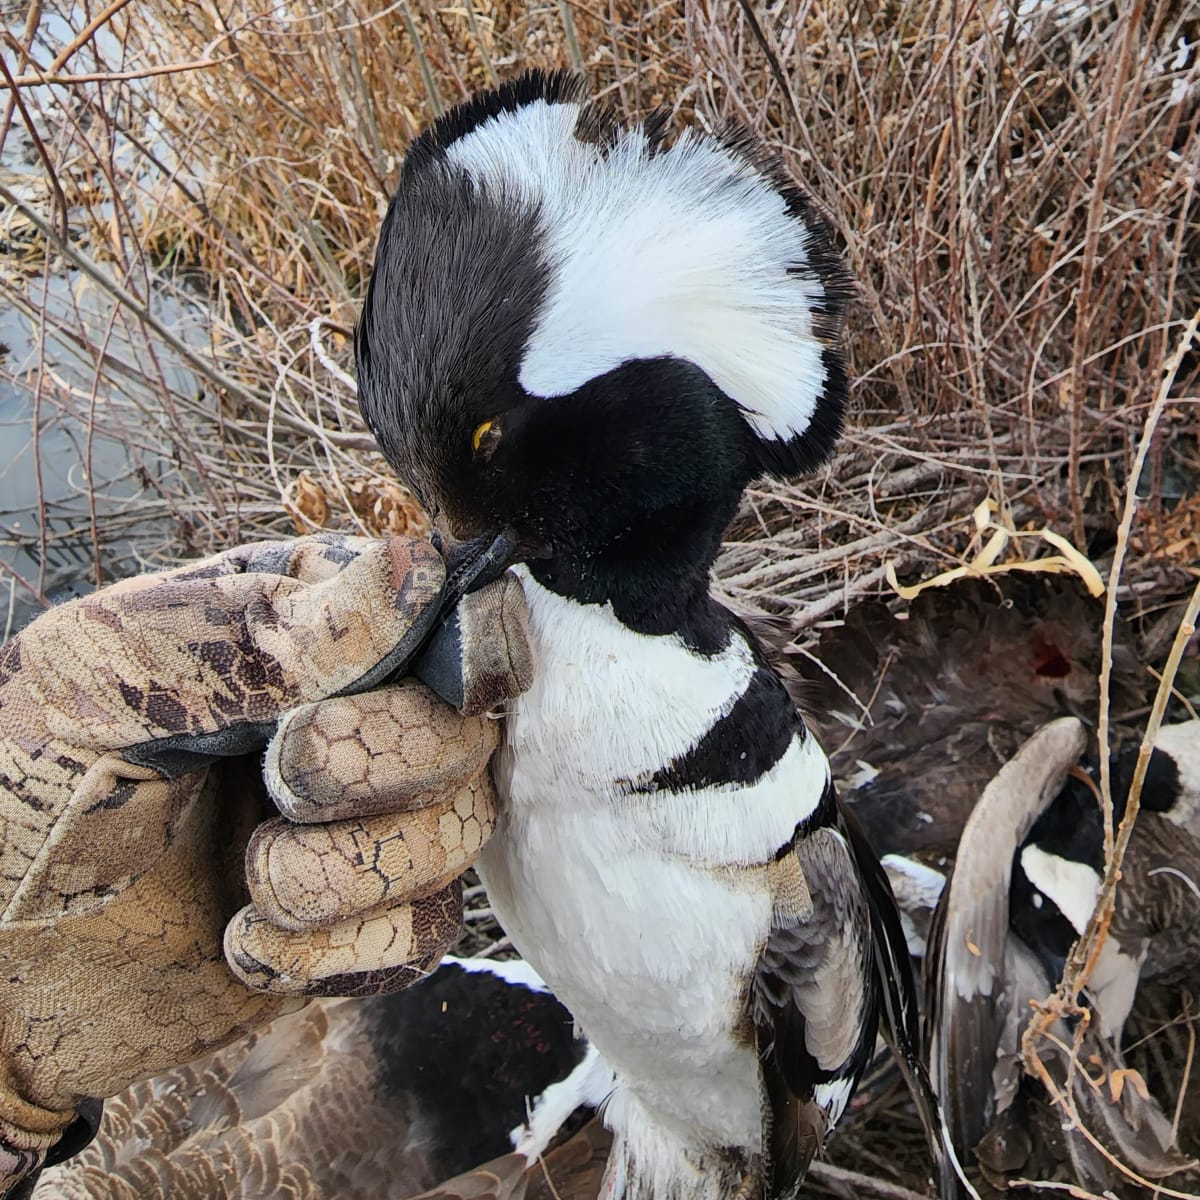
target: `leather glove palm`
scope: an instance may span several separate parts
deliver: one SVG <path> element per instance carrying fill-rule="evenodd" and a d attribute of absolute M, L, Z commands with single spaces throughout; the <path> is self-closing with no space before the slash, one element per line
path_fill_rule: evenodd
<path fill-rule="evenodd" d="M 414 680 L 374 690 L 428 632 L 445 569 L 427 543 L 319 537 L 238 549 L 176 572 L 133 579 L 47 613 L 0 651 L 0 1191 L 38 1165 L 86 1097 L 101 1097 L 228 1042 L 316 994 L 363 994 L 406 986 L 434 966 L 458 932 L 462 912 L 457 877 L 476 855 L 494 820 L 487 762 L 497 740 L 496 721 L 457 713 Z M 476 714 L 527 687 L 530 667 L 518 584 L 508 577 L 471 597 L 479 639 L 463 623 L 464 709 Z M 258 752 L 265 741 L 269 795 L 288 819 L 271 816 Z"/>

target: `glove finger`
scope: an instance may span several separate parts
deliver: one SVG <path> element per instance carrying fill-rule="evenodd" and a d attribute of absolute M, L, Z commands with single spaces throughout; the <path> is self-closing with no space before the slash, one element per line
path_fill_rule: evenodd
<path fill-rule="evenodd" d="M 251 897 L 258 912 L 282 929 L 299 930 L 326 927 L 441 891 L 473 862 L 494 827 L 495 811 L 491 784 L 485 776 L 465 786 L 448 803 L 399 816 L 391 815 L 299 826 L 278 818 L 257 828 L 246 851 L 246 868 Z"/>
<path fill-rule="evenodd" d="M 228 549 L 198 562 L 193 562 L 165 571 L 131 577 L 113 584 L 107 590 L 110 595 L 121 595 L 160 585 L 167 580 L 185 582 L 209 580 L 231 575 L 248 574 L 265 574 L 289 577 L 306 584 L 319 583 L 336 575 L 370 547 L 379 544 L 377 539 L 331 533 L 323 533 L 299 538 L 243 544 Z"/>
<path fill-rule="evenodd" d="M 223 575 L 212 579 L 174 580 L 113 598 L 105 591 L 73 610 L 77 630 L 65 631 L 89 645 L 83 661 L 105 664 L 88 697 L 101 709 L 88 728 L 100 749 L 126 749 L 130 759 L 174 775 L 195 767 L 187 755 L 214 757 L 243 753 L 266 742 L 281 712 L 331 695 L 376 686 L 406 660 L 434 622 L 445 568 L 433 546 L 415 539 L 398 538 L 371 543 L 336 575 L 310 586 L 290 577 L 258 573 Z M 65 693 L 61 710 L 69 716 L 76 710 L 64 701 L 78 694 L 78 670 L 58 648 L 59 661 L 39 663 L 39 681 Z"/>
<path fill-rule="evenodd" d="M 366 996 L 399 991 L 428 976 L 461 932 L 461 885 L 456 881 L 446 889 L 413 904 L 400 906 L 369 918 L 344 922 L 327 929 L 303 932 L 279 929 L 251 905 L 237 913 L 225 930 L 225 955 L 234 974 L 251 989 L 285 995 Z"/>
<path fill-rule="evenodd" d="M 268 790 L 280 812 L 294 822 L 311 823 L 415 809 L 452 793 L 482 773 L 499 740 L 498 723 L 483 717 L 462 717 L 417 681 L 407 680 L 396 686 L 354 696 L 333 698 L 287 712 L 268 746 L 263 771 Z"/>
<path fill-rule="evenodd" d="M 412 667 L 412 673 L 429 685 L 437 694 L 463 713 L 474 714 L 492 711 L 527 690 L 533 679 L 534 660 L 528 625 L 528 611 L 520 581 L 513 573 L 506 573 L 498 579 L 463 598 L 439 628 Z"/>
<path fill-rule="evenodd" d="M 256 574 L 273 574 L 289 577 L 308 585 L 321 583 L 336 576 L 363 554 L 380 544 L 378 540 L 364 537 L 327 533 L 276 542 L 254 543 L 237 547 L 226 552 L 240 572 Z"/>
<path fill-rule="evenodd" d="M 234 706 L 223 709 L 252 721 L 273 717 L 290 708 L 348 690 L 367 690 L 391 673 L 390 661 L 402 659 L 406 647 L 425 637 L 445 577 L 442 559 L 430 544 L 416 539 L 395 538 L 370 544 L 335 575 L 313 585 L 271 574 L 249 574 L 218 579 L 206 616 L 213 629 L 219 668 L 229 662 L 230 647 L 237 655 L 223 675 Z M 204 642 L 191 651 L 203 662 L 207 662 Z"/>
<path fill-rule="evenodd" d="M 23 847 L 22 831 L 14 820 L 8 823 L 9 857 L 25 868 L 3 914 L 9 920 L 53 920 L 92 911 L 141 875 L 165 853 L 204 787 L 204 776 L 165 780 L 154 772 L 125 763 L 116 755 L 106 755 L 95 763 L 71 793 L 66 812 L 49 833 L 36 839 L 36 853 L 17 858 Z M 48 761 L 47 768 L 62 770 L 58 765 Z"/>

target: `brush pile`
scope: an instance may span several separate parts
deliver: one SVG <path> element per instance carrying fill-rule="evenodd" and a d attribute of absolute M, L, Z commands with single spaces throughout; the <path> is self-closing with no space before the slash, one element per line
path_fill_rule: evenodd
<path fill-rule="evenodd" d="M 751 492 L 718 569 L 732 603 L 783 621 L 796 649 L 863 597 L 893 597 L 888 572 L 907 584 L 974 563 L 1001 530 L 994 567 L 1081 555 L 1096 565 L 1126 615 L 1177 622 L 1200 563 L 1200 346 L 1194 339 L 1200 284 L 1200 17 L 1180 0 L 863 3 L 583 0 L 579 2 L 299 0 L 66 5 L 7 3 L 0 128 L 0 296 L 25 321 L 22 348 L 0 348 L 0 387 L 34 413 L 34 460 L 54 427 L 75 438 L 74 505 L 50 498 L 37 472 L 36 521 L 1 533 L 36 565 L 23 581 L 43 597 L 56 545 L 85 544 L 96 581 L 112 574 L 118 541 L 152 565 L 245 540 L 332 528 L 375 534 L 425 528 L 419 508 L 376 453 L 356 411 L 350 334 L 402 149 L 431 115 L 525 66 L 575 66 L 630 119 L 663 105 L 708 127 L 738 120 L 768 142 L 835 220 L 860 286 L 849 339 L 855 383 L 849 429 L 833 466 L 799 488 L 765 485 Z M 855 1161 L 892 1179 L 905 1154 L 856 1132 Z M 128 465 L 103 481 L 92 464 L 99 445 L 122 446 Z M 863 1128 L 882 1110 L 891 1139 L 904 1119 L 876 1093 Z"/>

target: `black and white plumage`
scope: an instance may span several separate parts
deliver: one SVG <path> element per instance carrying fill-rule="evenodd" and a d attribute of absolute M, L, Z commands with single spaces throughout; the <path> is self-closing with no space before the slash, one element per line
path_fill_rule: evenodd
<path fill-rule="evenodd" d="M 1110 933 L 1090 978 L 1088 1000 L 1101 1033 L 1119 1044 L 1141 978 L 1183 979 L 1200 968 L 1200 721 L 1190 720 L 1161 727 L 1140 792 L 1140 812 L 1126 853 Z M 1033 953 L 1050 979 L 1060 978 L 1069 951 L 1086 928 L 1099 894 L 1104 869 L 1102 816 L 1097 801 L 1098 769 L 1091 763 L 1087 778 L 1071 777 L 1050 806 L 1040 814 L 1014 859 L 1012 875 L 1013 928 Z M 1123 819 L 1140 747 L 1130 742 L 1112 757 L 1110 774 L 1115 823 Z"/>
<path fill-rule="evenodd" d="M 983 1169 L 1001 1178 L 1006 1170 L 1035 1175 L 1044 1148 L 1030 1128 L 1037 1108 L 1014 1103 L 1030 1086 L 1022 1084 L 1021 1037 L 1031 1015 L 1030 1003 L 1051 994 L 1062 975 L 1066 959 L 1096 907 L 1103 870 L 1103 832 L 1094 784 L 1067 772 L 1076 768 L 1087 741 L 1080 721 L 1066 716 L 1040 729 L 989 785 L 965 825 L 947 892 L 939 905 L 927 978 L 930 1004 L 931 1070 L 946 1107 L 950 1132 L 965 1160 L 973 1151 Z M 1159 732 L 1142 792 L 1143 807 L 1126 852 L 1110 930 L 1095 963 L 1082 1001 L 1093 1011 L 1078 1058 L 1107 1074 L 1123 1069 L 1121 1034 L 1142 979 L 1185 980 L 1195 976 L 1200 953 L 1200 720 L 1164 726 Z M 1117 1103 L 1076 1070 L 1070 1052 L 1074 1033 L 1061 1020 L 1041 1050 L 1045 1067 L 1059 1088 L 1071 1091 L 1089 1129 L 1119 1158 L 1147 1178 L 1159 1178 L 1186 1165 L 1174 1147 L 1171 1124 L 1155 1101 L 1133 1089 Z M 1085 1138 L 1067 1129 L 1058 1140 L 1078 1186 L 1103 1191 L 1121 1183 L 1107 1159 Z M 1114 806 L 1118 822 L 1124 812 L 1138 747 L 1133 744 L 1112 758 Z M 945 1195 L 958 1195 L 953 1179 L 945 1178 Z"/>
<path fill-rule="evenodd" d="M 618 1076 L 604 1115 L 617 1136 L 606 1184 L 608 1196 L 663 1200 L 792 1195 L 872 1054 L 880 1003 L 906 1036 L 914 1017 L 908 964 L 888 887 L 866 842 L 847 827 L 831 786 L 828 762 L 749 632 L 709 595 L 709 571 L 745 484 L 764 472 L 790 477 L 825 460 L 839 432 L 847 382 L 838 339 L 850 286 L 829 230 L 806 197 L 745 136 L 685 133 L 668 145 L 660 117 L 623 129 L 568 76 L 530 73 L 443 116 L 410 147 L 385 224 L 356 342 L 362 412 L 388 458 L 458 538 L 505 536 L 518 547 L 538 668 L 533 687 L 510 708 L 498 772 L 503 812 L 479 868 L 506 931 L 567 1005 Z"/>

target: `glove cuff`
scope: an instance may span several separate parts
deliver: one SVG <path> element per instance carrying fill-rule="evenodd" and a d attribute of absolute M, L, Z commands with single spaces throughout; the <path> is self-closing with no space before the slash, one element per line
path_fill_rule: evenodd
<path fill-rule="evenodd" d="M 5 1081 L 0 1081 L 0 1140 L 21 1150 L 30 1149 L 46 1150 L 57 1142 L 67 1127 L 76 1119 L 77 1113 L 74 1108 L 59 1110 L 46 1108 L 21 1099 Z"/>
<path fill-rule="evenodd" d="M 59 1126 L 51 1132 L 35 1132 L 0 1118 L 0 1197 L 8 1198 L 22 1195 L 25 1189 L 19 1188 L 22 1183 L 37 1175 L 45 1160 L 48 1151 L 58 1140 L 61 1135 L 63 1126 Z M 6 1109 L 10 1107 L 11 1095 L 2 1095 L 0 1099 Z"/>
<path fill-rule="evenodd" d="M 4 1130 L 0 1127 L 0 1198 L 11 1200 L 28 1193 L 28 1189 L 21 1187 L 24 1182 L 32 1182 L 31 1177 L 35 1178 L 44 1162 L 45 1156 L 45 1149 L 25 1149 L 11 1144 Z"/>
<path fill-rule="evenodd" d="M 52 1132 L 30 1130 L 27 1126 L 18 1126 L 0 1116 L 0 1200 L 21 1200 L 31 1194 L 42 1168 L 65 1161 L 75 1155 L 91 1142 L 97 1131 L 103 1111 L 103 1101 L 87 1100 L 81 1104 L 77 1114 L 73 1109 L 60 1113 L 15 1101 L 15 1106 L 27 1115 L 33 1113 L 32 1123 L 40 1125 L 56 1123 Z M 8 1093 L 0 1097 L 5 1109 L 14 1106 L 14 1098 Z"/>
<path fill-rule="evenodd" d="M 76 1117 L 75 1109 L 50 1110 L 20 1099 L 6 1083 L 0 1082 L 0 1196 L 5 1196 L 17 1183 L 42 1164 L 48 1152 L 60 1139 Z"/>

